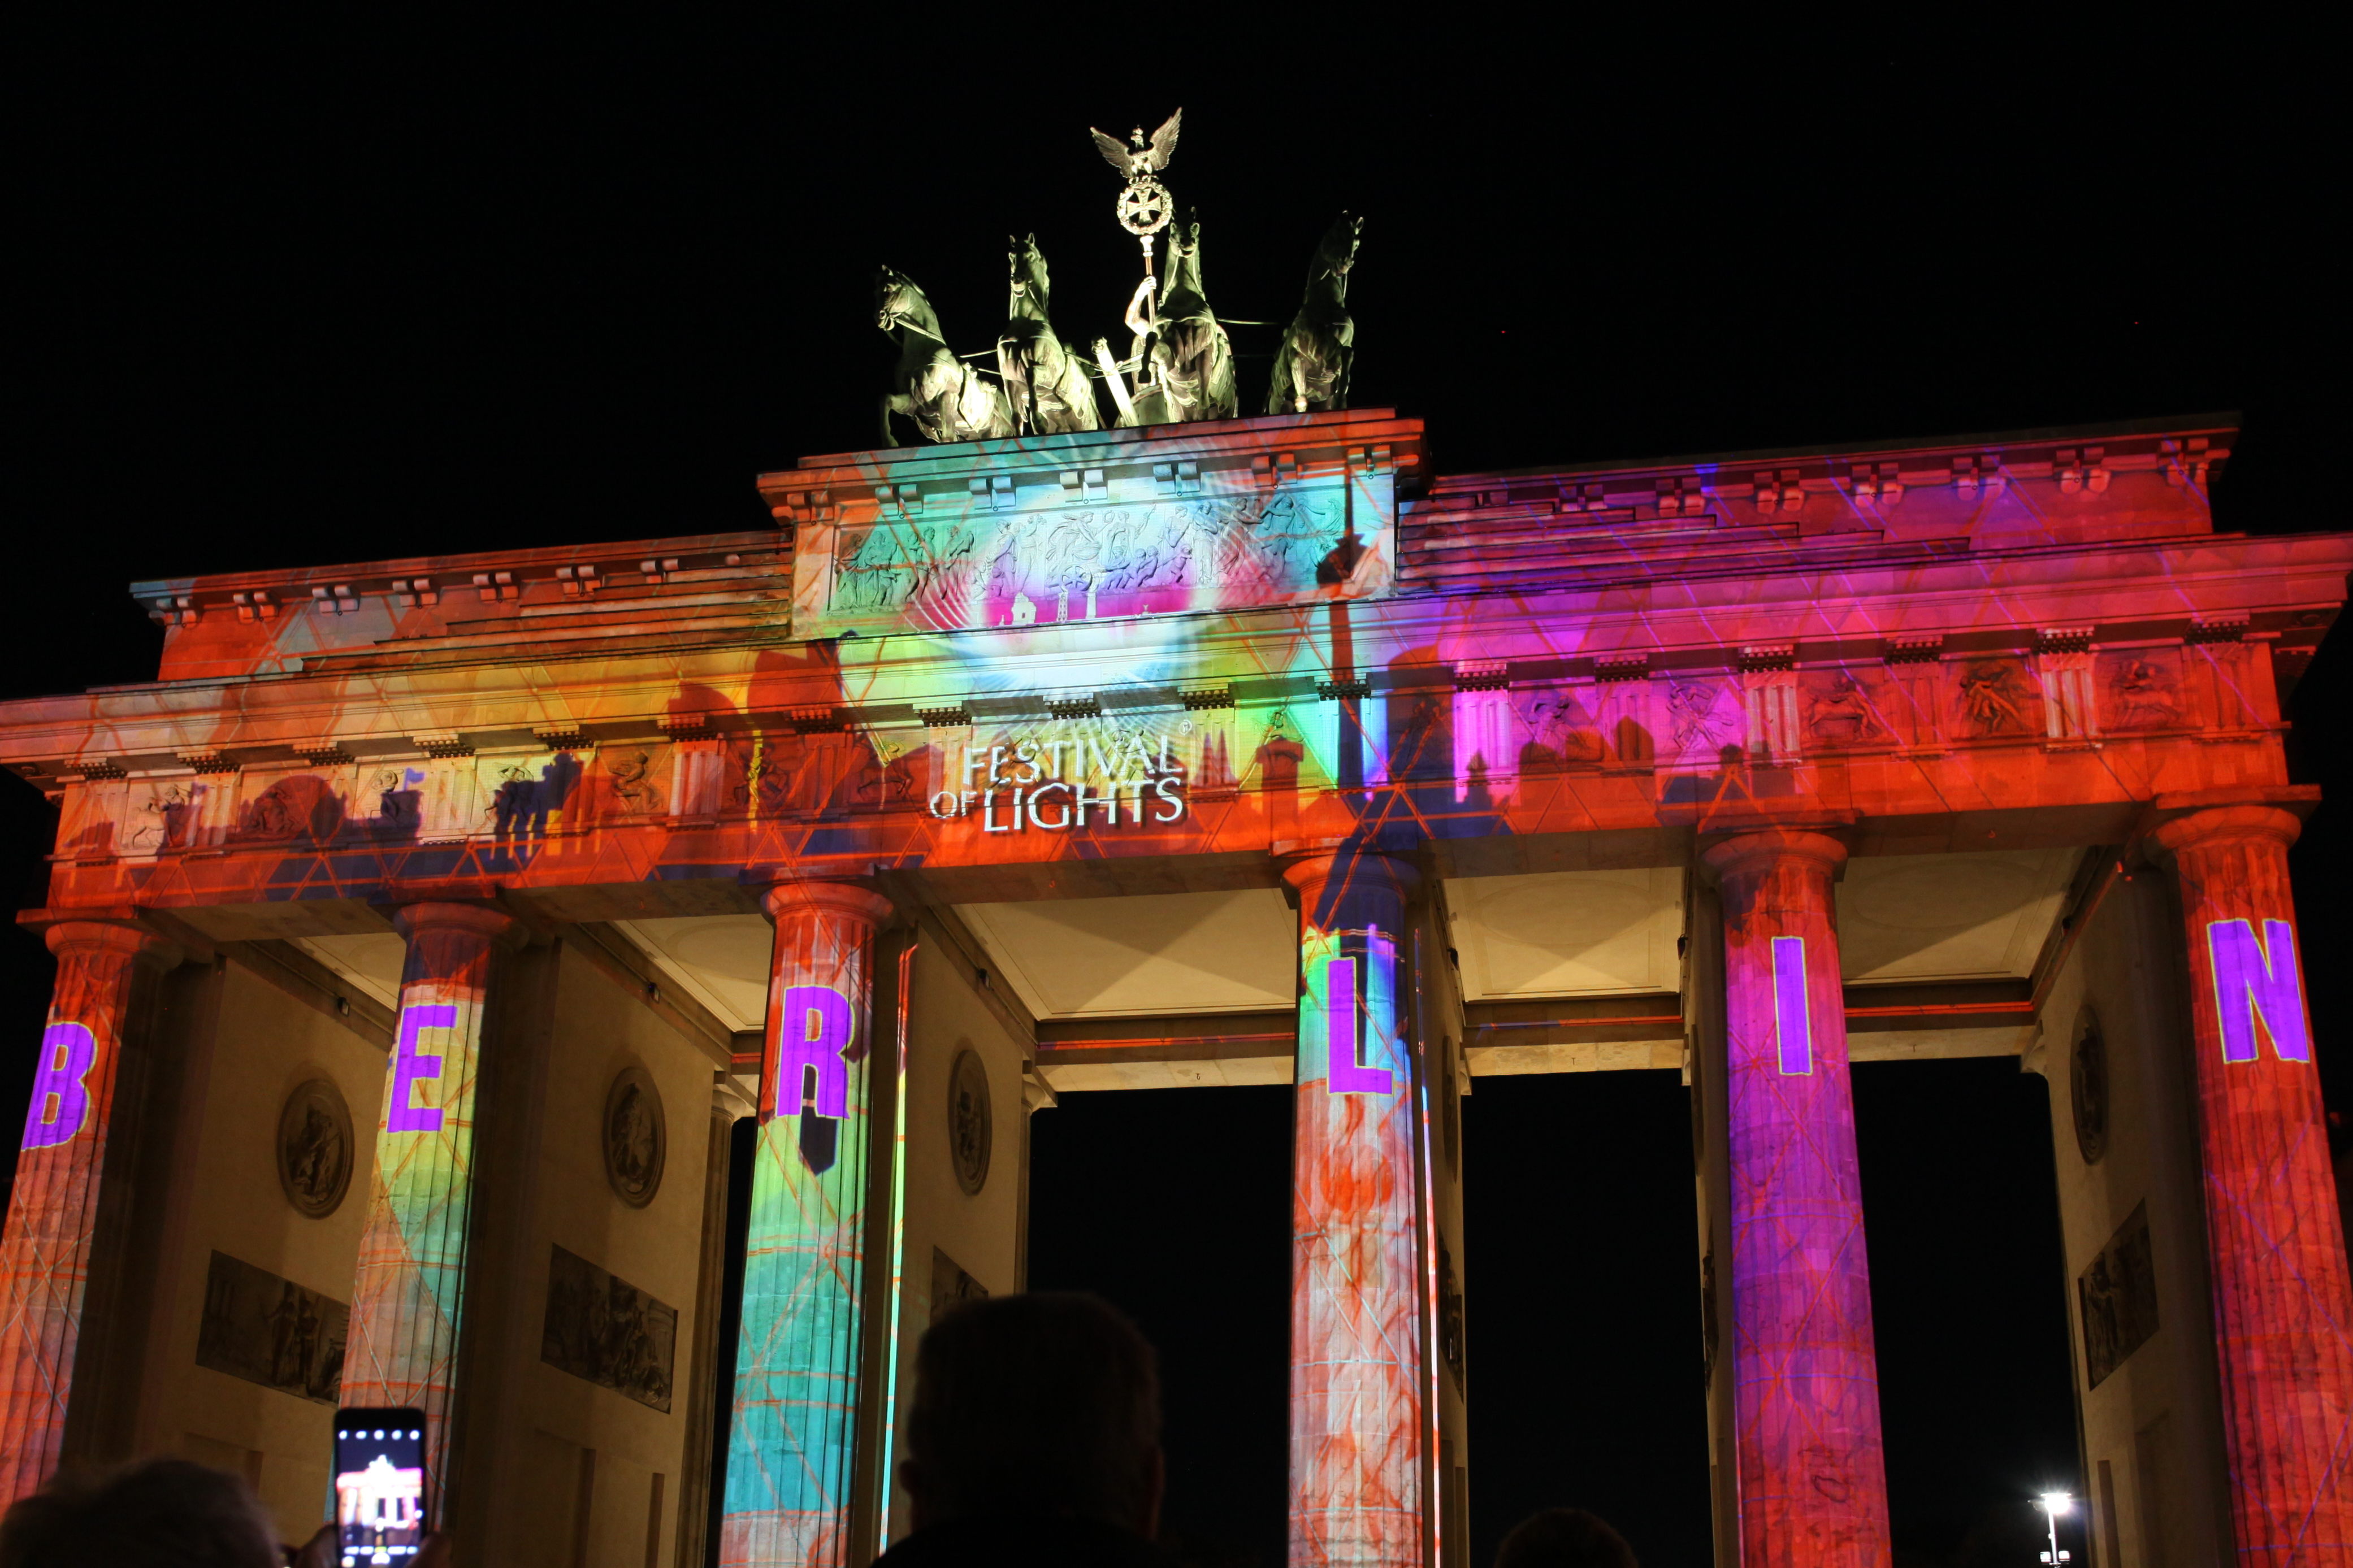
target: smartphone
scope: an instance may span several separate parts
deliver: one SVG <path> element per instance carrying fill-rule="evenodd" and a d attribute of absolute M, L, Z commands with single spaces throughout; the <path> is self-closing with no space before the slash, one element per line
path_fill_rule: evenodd
<path fill-rule="evenodd" d="M 427 1532 L 424 1456 L 424 1416 L 414 1408 L 343 1407 L 336 1411 L 334 1465 L 335 1503 L 341 1568 L 400 1568 L 413 1560 Z"/>

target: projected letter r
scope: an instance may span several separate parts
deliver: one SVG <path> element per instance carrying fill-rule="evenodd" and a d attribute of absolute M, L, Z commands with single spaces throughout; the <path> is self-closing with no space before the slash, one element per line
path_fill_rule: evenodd
<path fill-rule="evenodd" d="M 797 985 L 786 988 L 778 1016 L 774 1114 L 796 1114 L 801 1110 L 807 1070 L 814 1068 L 818 1077 L 813 1110 L 818 1117 L 839 1121 L 848 1118 L 849 1071 L 843 1052 L 851 1042 L 852 1015 L 849 1000 L 831 987 Z"/>
<path fill-rule="evenodd" d="M 96 1059 L 96 1042 L 90 1029 L 79 1023 L 63 1022 L 49 1025 L 45 1030 L 21 1148 L 28 1151 L 58 1146 L 69 1141 L 84 1128 L 91 1104 L 85 1080 Z"/>

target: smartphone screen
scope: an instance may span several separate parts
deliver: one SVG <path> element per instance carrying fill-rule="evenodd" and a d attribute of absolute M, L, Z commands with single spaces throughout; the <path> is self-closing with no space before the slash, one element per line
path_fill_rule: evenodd
<path fill-rule="evenodd" d="M 414 1558 L 426 1533 L 423 1415 L 416 1409 L 345 1407 L 336 1412 L 334 1457 L 336 1509 L 342 1568 L 401 1568 Z"/>

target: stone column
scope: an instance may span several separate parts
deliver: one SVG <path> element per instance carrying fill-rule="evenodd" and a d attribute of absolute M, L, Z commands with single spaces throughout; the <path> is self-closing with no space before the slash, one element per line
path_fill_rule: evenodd
<path fill-rule="evenodd" d="M 822 1568 L 849 1563 L 852 1546 L 871 1101 L 872 1028 L 870 957 L 874 931 L 891 911 L 887 900 L 856 884 L 808 882 L 776 885 L 764 899 L 776 928 L 738 1355 L 724 1489 L 720 1562 L 728 1568 Z"/>
<path fill-rule="evenodd" d="M 1837 840 L 1808 831 L 1772 829 L 1743 834 L 1711 847 L 1704 858 L 1719 876 L 1724 932 L 1730 1266 L 1717 1279 L 1732 1295 L 1734 1401 L 1741 1563 L 1746 1568 L 1883 1568 L 1891 1557 L 1873 1328 L 1833 896 L 1833 877 L 1846 852 Z"/>
<path fill-rule="evenodd" d="M 2237 1562 L 2253 1568 L 2337 1561 L 2353 1544 L 2353 1303 L 2300 967 L 2286 852 L 2300 829 L 2296 817 L 2274 806 L 2237 805 L 2198 811 L 2158 826 L 2153 837 L 2173 858 L 2187 930 L 2204 1198 Z"/>
<path fill-rule="evenodd" d="M 0 1247 L 0 1507 L 39 1488 L 59 1463 L 93 1251 L 117 1081 L 136 969 L 142 961 L 159 970 L 178 962 L 178 950 L 125 920 L 65 920 L 48 927 L 46 940 L 59 962 Z"/>
<path fill-rule="evenodd" d="M 724 1274 L 730 1168 L 734 1123 L 754 1111 L 727 1075 L 720 1072 L 712 1088 L 703 1189 L 704 1202 L 684 1444 L 679 1489 L 676 1563 L 699 1566 L 706 1559 L 715 1401 L 733 1394 L 717 1386 L 720 1348 L 717 1342 Z"/>
<path fill-rule="evenodd" d="M 340 1399 L 346 1405 L 416 1406 L 425 1413 L 428 1517 L 446 1518 L 449 1436 L 473 1188 L 474 1109 L 481 1032 L 494 950 L 514 926 L 512 918 L 486 905 L 419 901 L 400 909 L 394 921 L 407 945 L 366 1217 L 359 1251 Z"/>
<path fill-rule="evenodd" d="M 1405 864 L 1375 854 L 1345 852 L 1295 861 L 1284 874 L 1299 898 L 1301 977 L 1295 1100 L 1289 1555 L 1292 1564 L 1349 1564 L 1353 1568 L 1420 1568 L 1428 1433 L 1420 1347 L 1421 1247 L 1416 1213 L 1417 1084 L 1402 1024 L 1400 948 L 1407 939 L 1403 900 L 1414 874 Z"/>

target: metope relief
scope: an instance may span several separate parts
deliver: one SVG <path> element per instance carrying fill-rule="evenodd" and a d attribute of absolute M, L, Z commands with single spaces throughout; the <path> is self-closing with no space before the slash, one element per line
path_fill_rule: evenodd
<path fill-rule="evenodd" d="M 2171 728 L 2182 723 L 2180 655 L 2174 649 L 2139 649 L 2099 655 L 2097 668 L 2102 729 L 2112 731 Z"/>
<path fill-rule="evenodd" d="M 818 536 L 809 542 L 811 569 L 825 574 L 817 620 L 846 626 L 886 621 L 933 630 L 1027 626 L 1286 602 L 1327 595 L 1336 586 L 1351 597 L 1383 592 L 1389 583 L 1388 483 L 1356 481 L 1359 500 L 1339 486 L 1302 487 L 999 513 L 990 510 L 900 511 L 831 531 L 829 561 Z"/>
<path fill-rule="evenodd" d="M 1881 689 L 1885 682 L 1867 672 L 1836 669 L 1807 672 L 1800 679 L 1807 744 L 1822 749 L 1852 748 L 1884 742 L 1892 731 L 1884 715 Z"/>
<path fill-rule="evenodd" d="M 1961 737 L 1989 738 L 2041 733 L 2042 726 L 2038 710 L 2041 700 L 2019 660 L 2010 658 L 1977 660 L 1957 666 L 1956 706 Z"/>
<path fill-rule="evenodd" d="M 1600 724 L 1592 710 L 1592 691 L 1575 688 L 1529 689 L 1513 692 L 1511 707 L 1525 735 L 1514 759 L 1521 773 L 1543 773 L 1571 768 L 1598 766 L 1605 760 L 1605 748 Z"/>

